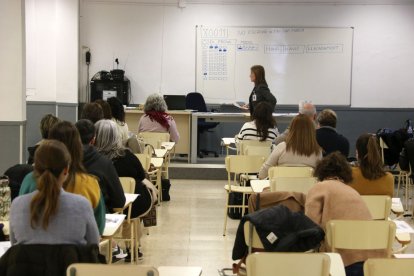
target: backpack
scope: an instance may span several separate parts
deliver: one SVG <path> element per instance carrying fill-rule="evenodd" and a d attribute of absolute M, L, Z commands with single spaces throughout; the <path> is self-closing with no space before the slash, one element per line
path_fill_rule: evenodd
<path fill-rule="evenodd" d="M 388 128 L 382 128 L 377 131 L 376 135 L 380 140 L 380 138 L 384 141 L 388 148 L 383 149 L 384 153 L 384 164 L 390 166 L 396 165 L 399 161 L 400 152 L 402 151 L 404 143 L 408 138 L 406 129 L 392 130 Z"/>
<path fill-rule="evenodd" d="M 9 216 L 11 201 L 11 193 L 9 185 L 9 180 L 7 176 L 3 175 L 4 176 L 0 176 L 0 221 L 7 221 L 9 220 Z"/>

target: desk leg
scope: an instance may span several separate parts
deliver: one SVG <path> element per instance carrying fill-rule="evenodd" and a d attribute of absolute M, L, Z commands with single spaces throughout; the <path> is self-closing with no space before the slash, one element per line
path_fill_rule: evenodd
<path fill-rule="evenodd" d="M 198 137 L 197 133 L 198 129 L 198 116 L 196 116 L 193 112 L 191 119 L 191 141 L 190 150 L 191 154 L 190 155 L 190 160 L 192 164 L 198 163 L 197 162 L 197 141 Z"/>
<path fill-rule="evenodd" d="M 158 190 L 158 205 L 159 207 L 162 200 L 162 184 L 161 180 L 162 170 L 163 166 L 162 166 L 158 168 L 157 177 L 156 181 Z"/>

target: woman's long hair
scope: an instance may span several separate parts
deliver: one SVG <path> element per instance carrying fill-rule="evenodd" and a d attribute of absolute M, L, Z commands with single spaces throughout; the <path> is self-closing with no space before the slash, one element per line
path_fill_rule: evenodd
<path fill-rule="evenodd" d="M 108 104 L 110 105 L 112 117 L 122 124 L 126 123 L 125 122 L 125 113 L 124 108 L 121 101 L 117 98 L 116 97 L 112 97 L 108 99 L 107 100 Z"/>
<path fill-rule="evenodd" d="M 71 163 L 68 176 L 66 180 L 63 184 L 63 188 L 68 191 L 68 187 L 75 184 L 75 178 L 77 173 L 87 173 L 83 165 L 83 149 L 81 139 L 78 131 L 76 127 L 71 123 L 67 121 L 62 121 L 54 126 L 49 133 L 49 139 L 57 140 L 63 143 L 67 148 L 70 154 L 71 158 Z"/>
<path fill-rule="evenodd" d="M 125 149 L 122 144 L 120 135 L 117 128 L 116 123 L 111 120 L 100 120 L 95 124 L 96 132 L 96 137 L 95 144 L 96 150 L 108 158 L 112 160 L 118 157 L 125 155 Z"/>
<path fill-rule="evenodd" d="M 377 138 L 373 135 L 367 133 L 362 135 L 357 139 L 356 146 L 358 156 L 359 166 L 364 177 L 370 180 L 374 180 L 379 178 L 385 175 L 385 172 L 383 168 L 383 164 L 380 152 L 380 147 L 379 147 Z"/>
<path fill-rule="evenodd" d="M 298 114 L 292 121 L 286 139 L 286 150 L 295 153 L 299 155 L 311 156 L 313 154 L 319 154 L 321 151 L 321 149 L 317 142 L 316 137 L 316 133 L 314 124 L 308 116 L 302 114 Z"/>
<path fill-rule="evenodd" d="M 267 87 L 267 83 L 265 77 L 265 70 L 263 66 L 259 65 L 255 65 L 251 67 L 251 72 L 255 75 L 255 79 L 254 84 L 255 82 L 255 87 L 256 87 L 261 84 L 265 84 Z"/>
<path fill-rule="evenodd" d="M 267 139 L 269 132 L 269 128 L 274 128 L 276 124 L 276 122 L 272 115 L 273 111 L 271 105 L 266 102 L 259 102 L 255 107 L 254 111 L 252 115 L 252 119 L 255 120 L 256 130 L 257 128 L 257 133 L 260 137 L 260 141 L 264 141 Z"/>
<path fill-rule="evenodd" d="M 34 228 L 40 225 L 46 230 L 49 224 L 50 218 L 57 213 L 59 205 L 59 197 L 61 188 L 58 184 L 58 179 L 64 169 L 69 167 L 71 159 L 69 152 L 64 144 L 55 140 L 45 140 L 35 152 L 34 163 L 34 173 L 36 180 L 38 192 L 33 197 L 30 204 L 30 218 L 31 227 Z"/>

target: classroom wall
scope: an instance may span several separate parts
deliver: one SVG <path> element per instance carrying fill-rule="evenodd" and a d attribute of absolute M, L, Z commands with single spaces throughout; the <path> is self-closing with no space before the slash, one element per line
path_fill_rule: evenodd
<path fill-rule="evenodd" d="M 26 76 L 27 84 L 26 89 L 27 101 L 32 102 L 40 102 L 44 101 L 49 102 L 74 103 L 78 103 L 78 84 L 79 34 L 79 0 L 26 0 L 26 39 L 27 53 Z"/>
<path fill-rule="evenodd" d="M 150 93 L 185 94 L 195 89 L 195 25 L 255 26 L 355 27 L 354 41 L 351 107 L 396 108 L 411 107 L 414 100 L 414 82 L 412 82 L 412 64 L 414 64 L 414 52 L 412 48 L 414 41 L 414 5 L 360 5 L 306 4 L 222 4 L 215 2 L 211 4 L 193 4 L 189 0 L 185 8 L 180 8 L 175 4 L 167 5 L 134 3 L 134 1 L 90 1 L 86 0 L 81 3 L 80 36 L 81 45 L 90 47 L 92 55 L 90 70 L 91 76 L 101 70 L 109 70 L 114 68 L 113 60 L 119 57 L 121 69 L 125 69 L 127 77 L 131 80 L 132 90 L 132 103 L 142 103 Z M 84 50 L 81 54 L 80 83 L 86 83 L 86 65 L 84 65 Z M 83 94 L 86 87 L 81 87 Z M 246 78 L 250 75 L 247 69 Z M 312 100 L 312 94 L 307 99 Z"/>
<path fill-rule="evenodd" d="M 22 161 L 22 150 L 24 146 L 24 128 L 26 119 L 25 98 L 24 94 L 25 80 L 25 57 L 24 2 L 17 0 L 5 0 L 0 2 L 0 36 L 1 40 L 0 45 L 0 108 L 0 173 L 1 175 L 7 167 Z"/>

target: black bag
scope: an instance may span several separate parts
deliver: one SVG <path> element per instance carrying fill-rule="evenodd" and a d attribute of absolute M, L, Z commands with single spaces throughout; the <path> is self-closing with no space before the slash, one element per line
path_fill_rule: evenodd
<path fill-rule="evenodd" d="M 231 192 L 229 195 L 228 205 L 242 205 L 243 201 L 243 194 L 241 193 L 235 192 Z M 242 208 L 233 208 L 229 207 L 227 212 L 228 216 L 232 219 L 241 219 L 242 215 Z M 247 206 L 245 209 L 245 214 L 249 213 L 248 212 Z M 245 203 L 247 203 L 248 202 L 247 195 L 246 196 Z"/>
<path fill-rule="evenodd" d="M 169 179 L 163 179 L 161 180 L 162 184 L 162 201 L 170 201 L 170 197 L 169 192 L 171 186 L 170 181 Z"/>

